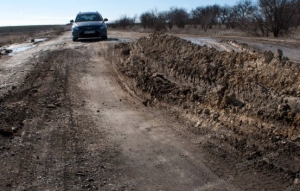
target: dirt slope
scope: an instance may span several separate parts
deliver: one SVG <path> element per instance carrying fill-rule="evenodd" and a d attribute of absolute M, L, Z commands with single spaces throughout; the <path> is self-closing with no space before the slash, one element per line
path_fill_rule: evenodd
<path fill-rule="evenodd" d="M 268 53 L 259 53 L 255 54 L 219 52 L 205 47 L 200 47 L 174 37 L 159 35 L 141 38 L 136 42 L 122 44 L 122 42 L 134 41 L 144 35 L 137 33 L 111 32 L 109 41 L 90 41 L 72 42 L 69 32 L 57 38 L 10 57 L 1 57 L 0 70 L 1 82 L 0 95 L 0 190 L 248 190 L 297 190 L 299 177 L 299 144 L 298 97 L 298 75 L 293 68 L 296 64 Z M 270 74 L 279 76 L 280 80 L 268 80 Z"/>
<path fill-rule="evenodd" d="M 112 59 L 118 69 L 124 76 L 135 93 L 143 99 L 145 105 L 168 108 L 184 120 L 188 119 L 194 127 L 187 128 L 192 133 L 209 136 L 209 140 L 198 139 L 202 146 L 207 147 L 208 153 L 214 148 L 220 148 L 219 152 L 212 154 L 224 157 L 240 158 L 237 167 L 250 166 L 266 173 L 280 173 L 282 183 L 298 178 L 300 169 L 299 163 L 300 155 L 300 124 L 299 95 L 300 91 L 299 64 L 288 60 L 288 58 L 282 56 L 280 51 L 275 53 L 269 52 L 236 53 L 224 51 L 220 52 L 215 49 L 204 46 L 202 47 L 176 37 L 160 34 L 154 34 L 149 37 L 144 37 L 133 43 L 116 45 L 113 52 Z M 113 59 L 120 55 L 122 59 Z"/>

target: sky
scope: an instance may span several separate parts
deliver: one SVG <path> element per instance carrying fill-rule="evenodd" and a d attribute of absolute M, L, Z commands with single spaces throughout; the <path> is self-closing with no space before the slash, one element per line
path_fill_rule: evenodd
<path fill-rule="evenodd" d="M 0 26 L 34 25 L 61 24 L 66 24 L 71 20 L 75 18 L 78 12 L 93 11 L 98 11 L 103 17 L 108 19 L 111 22 L 120 18 L 121 16 L 126 15 L 132 17 L 136 15 L 139 16 L 140 14 L 150 10 L 156 9 L 159 11 L 169 10 L 170 7 L 175 7 L 184 8 L 189 11 L 194 8 L 200 6 L 212 5 L 216 4 L 221 5 L 234 5 L 238 0 L 185 0 L 0 0 Z"/>

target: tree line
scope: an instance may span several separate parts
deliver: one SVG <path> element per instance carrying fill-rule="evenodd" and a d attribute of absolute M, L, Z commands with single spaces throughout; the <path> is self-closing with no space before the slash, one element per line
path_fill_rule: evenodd
<path fill-rule="evenodd" d="M 139 22 L 142 27 L 153 29 L 157 31 L 171 29 L 175 26 L 182 29 L 186 27 L 186 25 L 191 25 L 196 28 L 206 31 L 210 29 L 214 26 L 226 26 L 227 29 L 232 29 L 237 28 L 256 36 L 269 36 L 273 34 L 274 38 L 289 32 L 291 28 L 297 28 L 300 23 L 300 0 L 259 0 L 255 1 L 247 0 L 240 0 L 235 5 L 231 6 L 226 5 L 222 6 L 218 5 L 200 6 L 188 11 L 184 8 L 172 7 L 166 11 L 150 10 L 143 13 L 139 16 L 130 17 L 126 15 L 121 16 L 118 20 L 113 23 L 113 26 L 125 28 L 134 25 L 139 17 Z"/>

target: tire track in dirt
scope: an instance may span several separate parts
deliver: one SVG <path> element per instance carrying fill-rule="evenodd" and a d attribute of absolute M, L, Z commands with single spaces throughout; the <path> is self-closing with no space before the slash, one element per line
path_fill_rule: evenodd
<path fill-rule="evenodd" d="M 107 183 L 108 174 L 115 168 L 107 169 L 106 166 L 116 160 L 112 158 L 118 154 L 107 143 L 103 141 L 103 134 L 100 132 L 94 134 L 93 126 L 93 120 L 88 117 L 82 109 L 82 105 L 76 102 L 76 86 L 73 84 L 80 75 L 78 68 L 82 68 L 87 64 L 89 59 L 84 55 L 75 50 L 69 49 L 42 52 L 42 54 L 28 61 L 35 65 L 29 73 L 20 87 L 17 87 L 1 98 L 1 127 L 7 134 L 3 133 L 0 139 L 1 147 L 0 151 L 1 155 L 1 182 L 0 187 L 4 190 L 22 190 L 26 189 L 39 190 L 49 189 L 52 190 L 80 190 L 84 189 L 97 190 Z M 100 146 L 98 150 L 88 150 L 91 141 Z M 10 128 L 15 126 L 19 127 L 13 131 Z"/>
<path fill-rule="evenodd" d="M 136 99 L 132 97 L 121 88 L 123 84 L 123 80 L 118 81 L 117 74 L 112 66 L 106 59 L 108 44 L 94 44 L 87 47 L 87 51 L 90 58 L 93 58 L 90 63 L 86 68 L 87 72 L 78 84 L 83 93 L 82 95 L 85 101 L 87 110 L 91 110 L 89 115 L 96 121 L 97 128 L 106 132 L 109 140 L 113 142 L 116 147 L 121 152 L 120 156 L 125 170 L 123 175 L 111 183 L 110 189 L 123 190 L 137 189 L 138 190 L 196 190 L 203 185 L 210 182 L 219 182 L 219 184 L 214 184 L 214 188 L 218 190 L 239 190 L 231 184 L 231 179 L 225 175 L 221 178 L 212 173 L 210 169 L 203 164 L 203 157 L 201 152 L 195 153 L 194 148 L 190 146 L 190 142 L 173 132 L 169 126 L 181 126 L 175 121 L 169 120 L 167 116 L 160 111 L 146 107 Z"/>

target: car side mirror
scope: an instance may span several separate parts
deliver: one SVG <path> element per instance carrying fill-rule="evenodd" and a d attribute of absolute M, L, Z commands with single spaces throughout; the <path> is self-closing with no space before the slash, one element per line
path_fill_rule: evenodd
<path fill-rule="evenodd" d="M 105 17 L 104 21 L 108 21 L 107 17 L 106 19 Z"/>
<path fill-rule="evenodd" d="M 74 23 L 74 20 L 70 20 L 70 23 Z"/>

